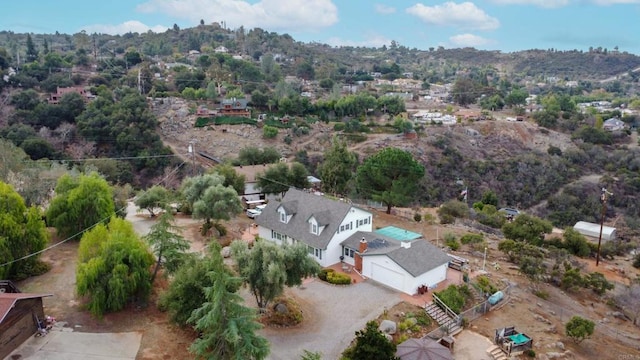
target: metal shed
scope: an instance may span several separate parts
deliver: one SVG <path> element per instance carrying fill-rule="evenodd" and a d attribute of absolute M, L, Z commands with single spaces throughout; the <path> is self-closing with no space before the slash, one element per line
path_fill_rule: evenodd
<path fill-rule="evenodd" d="M 600 235 L 601 225 L 599 224 L 582 221 L 578 221 L 573 227 L 576 231 L 585 236 L 593 238 L 598 239 Z M 602 226 L 602 240 L 607 241 L 614 240 L 616 237 L 616 228 L 607 226 Z"/>

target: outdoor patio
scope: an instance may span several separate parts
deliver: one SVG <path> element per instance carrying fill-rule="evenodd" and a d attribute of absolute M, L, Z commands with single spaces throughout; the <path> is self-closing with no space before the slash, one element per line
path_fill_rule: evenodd
<path fill-rule="evenodd" d="M 434 291 L 437 292 L 445 289 L 450 285 L 457 285 L 463 283 L 462 272 L 454 269 L 448 268 L 447 271 L 447 276 L 445 280 L 439 283 L 435 289 L 430 289 L 427 293 L 420 295 L 416 294 L 410 295 L 403 293 L 400 295 L 403 301 L 418 306 L 423 307 L 427 304 L 431 303 L 432 299 L 432 295 Z"/>

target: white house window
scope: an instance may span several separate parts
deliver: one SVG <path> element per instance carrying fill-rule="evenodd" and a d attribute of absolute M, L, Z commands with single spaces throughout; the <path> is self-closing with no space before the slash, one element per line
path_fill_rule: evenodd
<path fill-rule="evenodd" d="M 353 258 L 354 256 L 354 250 L 346 247 L 344 247 L 343 255 L 346 257 L 350 257 Z"/>
<path fill-rule="evenodd" d="M 340 232 L 344 231 L 345 230 L 345 226 L 343 225 L 341 225 L 340 228 Z"/>
<path fill-rule="evenodd" d="M 318 233 L 318 228 L 317 224 L 312 224 L 311 233 L 312 231 L 312 233 L 317 235 Z"/>
<path fill-rule="evenodd" d="M 320 249 L 315 249 L 315 256 L 321 260 L 322 260 L 322 250 Z"/>
<path fill-rule="evenodd" d="M 310 255 L 314 255 L 314 248 L 310 246 L 308 246 L 308 252 Z"/>
<path fill-rule="evenodd" d="M 280 215 L 280 221 L 284 223 L 286 223 L 286 214 L 283 212 L 281 212 Z"/>

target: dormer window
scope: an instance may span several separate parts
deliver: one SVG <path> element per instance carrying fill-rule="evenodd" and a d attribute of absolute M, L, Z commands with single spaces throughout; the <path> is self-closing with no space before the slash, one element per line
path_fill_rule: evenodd
<path fill-rule="evenodd" d="M 318 228 L 317 224 L 313 223 L 311 229 L 311 231 L 312 233 L 317 235 L 318 233 Z"/>
<path fill-rule="evenodd" d="M 283 211 L 281 212 L 280 213 L 280 221 L 284 223 L 288 222 L 287 221 L 286 213 Z"/>

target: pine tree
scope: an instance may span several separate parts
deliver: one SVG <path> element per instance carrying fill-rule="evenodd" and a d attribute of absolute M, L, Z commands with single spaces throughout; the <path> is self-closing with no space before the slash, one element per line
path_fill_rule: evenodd
<path fill-rule="evenodd" d="M 231 360 L 250 359 L 265 359 L 269 352 L 269 342 L 255 333 L 262 326 L 256 321 L 257 317 L 255 311 L 242 305 L 243 299 L 235 291 L 241 282 L 241 278 L 233 277 L 225 268 L 218 243 L 214 243 L 211 254 L 215 269 L 207 274 L 213 282 L 213 286 L 205 289 L 206 302 L 192 313 L 189 322 L 194 324 L 196 330 L 200 333 L 200 337 L 194 341 L 189 350 L 199 358 L 204 359 Z"/>

